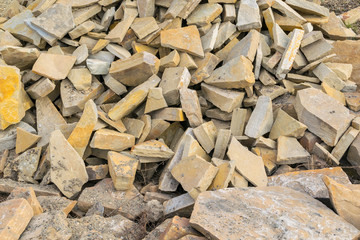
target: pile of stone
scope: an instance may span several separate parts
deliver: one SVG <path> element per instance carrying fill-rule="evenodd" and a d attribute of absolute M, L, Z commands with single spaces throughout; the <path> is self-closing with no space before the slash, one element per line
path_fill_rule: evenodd
<path fill-rule="evenodd" d="M 360 185 L 352 184 L 341 166 L 350 165 L 360 174 L 360 93 L 356 91 L 360 78 L 360 42 L 357 35 L 345 25 L 360 19 L 359 9 L 338 17 L 315 0 L 147 0 L 0 0 L 0 186 L 0 192 L 9 195 L 0 205 L 0 235 L 2 239 L 207 239 L 354 239 L 360 230 Z"/>

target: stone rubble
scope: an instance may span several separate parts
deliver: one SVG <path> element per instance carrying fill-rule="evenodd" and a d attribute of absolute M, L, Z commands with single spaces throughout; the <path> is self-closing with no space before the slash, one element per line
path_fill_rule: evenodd
<path fill-rule="evenodd" d="M 360 230 L 359 208 L 360 152 L 360 93 L 356 90 L 360 80 L 359 36 L 346 26 L 360 21 L 360 7 L 337 16 L 314 0 L 29 0 L 0 0 L 0 195 L 5 197 L 0 204 L 0 239 L 176 239 L 189 240 L 222 239 L 355 239 Z"/>

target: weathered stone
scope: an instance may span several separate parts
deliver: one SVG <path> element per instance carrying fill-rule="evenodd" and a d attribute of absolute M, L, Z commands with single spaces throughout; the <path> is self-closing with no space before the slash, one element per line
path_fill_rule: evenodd
<path fill-rule="evenodd" d="M 100 180 L 106 178 L 109 172 L 109 169 L 107 164 L 102 164 L 100 165 L 92 165 L 86 166 L 86 170 L 89 180 L 89 181 Z"/>
<path fill-rule="evenodd" d="M 220 24 L 214 47 L 216 49 L 220 48 L 228 39 L 232 37 L 235 32 L 236 34 L 236 25 L 228 21 Z M 206 51 L 204 45 L 204 51 Z M 216 55 L 218 53 L 217 51 Z M 219 51 L 221 51 L 220 49 Z"/>
<path fill-rule="evenodd" d="M 138 191 L 135 187 L 133 187 L 126 191 L 117 191 L 114 186 L 111 178 L 106 178 L 97 183 L 95 186 L 86 188 L 81 194 L 78 200 L 78 207 L 83 211 L 87 212 L 95 203 L 100 202 L 104 206 L 105 210 L 105 215 L 112 214 L 120 214 L 130 219 L 134 219 L 140 215 L 144 209 L 145 203 L 144 205 L 143 197 Z"/>
<path fill-rule="evenodd" d="M 270 85 L 274 85 L 276 84 L 276 80 L 275 79 L 267 70 L 263 69 L 262 69 L 259 76 L 259 79 L 263 85 L 267 86 Z"/>
<path fill-rule="evenodd" d="M 243 56 L 239 56 L 241 57 L 234 58 L 221 67 L 216 69 L 210 76 L 209 78 L 205 79 L 205 83 L 218 87 L 222 88 L 227 89 L 235 88 L 236 89 L 248 87 L 252 86 L 255 82 L 255 79 L 253 71 L 253 66 L 249 59 Z"/>
<path fill-rule="evenodd" d="M 152 113 L 151 115 L 153 119 L 162 119 L 168 121 L 185 121 L 185 117 L 182 109 L 180 108 L 172 108 L 168 107 L 170 108 L 164 108 L 160 110 L 158 110 Z"/>
<path fill-rule="evenodd" d="M 168 47 L 179 51 L 183 51 L 195 56 L 204 57 L 203 49 L 201 43 L 200 35 L 195 25 L 177 29 L 170 29 L 161 31 L 160 35 L 161 41 L 161 47 Z"/>
<path fill-rule="evenodd" d="M 185 218 L 181 218 L 177 216 L 174 216 L 171 221 L 166 228 L 164 232 L 160 235 L 159 240 L 179 239 L 189 234 L 198 234 L 197 231 L 192 228 L 189 223 L 189 219 Z"/>
<path fill-rule="evenodd" d="M 0 179 L 0 192 L 7 193 L 11 194 L 10 193 L 17 187 L 26 188 L 32 187 L 34 190 L 37 196 L 60 196 L 60 193 L 58 189 L 53 185 L 41 186 L 43 185 L 33 184 L 22 183 L 8 179 Z"/>
<path fill-rule="evenodd" d="M 94 75 L 105 75 L 109 73 L 110 64 L 108 62 L 97 59 L 86 59 L 86 65 L 90 72 Z"/>
<path fill-rule="evenodd" d="M 70 71 L 76 60 L 76 57 L 74 56 L 59 55 L 55 54 L 41 53 L 39 57 L 35 63 L 32 69 L 33 72 L 40 75 L 48 78 L 54 80 L 61 80 L 66 78 Z"/>
<path fill-rule="evenodd" d="M 188 193 L 178 196 L 173 198 L 165 202 L 164 203 L 164 215 L 167 217 L 171 217 L 175 215 L 177 215 L 183 217 L 190 217 L 195 201 L 194 200 Z"/>
<path fill-rule="evenodd" d="M 77 201 L 70 200 L 64 197 L 54 196 L 39 196 L 37 198 L 44 211 L 45 212 L 60 211 L 64 212 L 66 216 L 68 215 L 75 206 L 77 202 Z"/>
<path fill-rule="evenodd" d="M 275 170 L 277 166 L 276 163 L 277 154 L 277 150 L 259 147 L 255 147 L 251 149 L 252 152 L 261 157 L 264 163 L 264 166 L 266 170 L 267 175 L 271 175 Z"/>
<path fill-rule="evenodd" d="M 24 70 L 32 67 L 35 62 L 39 56 L 40 54 L 39 50 L 35 48 L 27 48 L 8 46 L 3 47 L 0 52 L 4 61 L 9 65 L 17 66 L 20 70 Z"/>
<path fill-rule="evenodd" d="M 181 106 L 184 112 L 185 113 L 191 127 L 196 127 L 202 124 L 203 122 L 201 109 L 197 93 L 196 91 L 191 89 L 185 88 L 184 87 L 179 90 Z"/>
<path fill-rule="evenodd" d="M 217 36 L 218 36 L 220 23 L 215 23 L 217 24 L 213 24 L 209 31 L 204 35 L 201 38 L 202 45 L 204 52 L 208 52 L 213 50 L 216 42 Z"/>
<path fill-rule="evenodd" d="M 137 6 L 140 18 L 141 17 L 149 17 L 154 15 L 155 9 L 155 0 L 141 0 L 137 2 Z"/>
<path fill-rule="evenodd" d="M 70 35 L 71 39 L 76 39 L 83 35 L 84 35 L 89 32 L 95 28 L 95 23 L 91 21 L 86 21 L 79 25 L 75 28 L 69 32 L 69 37 Z"/>
<path fill-rule="evenodd" d="M 331 152 L 332 156 L 333 155 L 339 162 L 343 156 L 352 143 L 355 139 L 359 133 L 359 130 L 350 127 L 344 134 L 340 139 Z"/>
<path fill-rule="evenodd" d="M 184 52 L 182 52 L 178 55 L 180 55 L 180 61 L 178 65 L 180 67 L 185 67 L 189 70 L 197 69 L 197 65 L 192 57 L 188 54 Z"/>
<path fill-rule="evenodd" d="M 351 126 L 356 129 L 359 130 L 360 130 L 360 117 L 357 117 L 353 119 Z"/>
<path fill-rule="evenodd" d="M 158 87 L 156 88 L 150 88 L 149 91 L 147 98 L 147 100 L 144 113 L 146 114 L 147 113 L 164 108 L 165 108 L 168 106 L 166 102 L 162 93 L 162 88 Z"/>
<path fill-rule="evenodd" d="M 246 239 L 257 238 L 270 238 L 275 239 L 281 236 L 285 238 L 306 238 L 310 236 L 321 239 L 322 238 L 330 239 L 343 238 L 351 239 L 359 232 L 356 228 L 337 215 L 320 202 L 305 194 L 289 189 L 281 187 L 263 187 L 259 188 L 241 188 L 221 190 L 202 193 L 197 200 L 190 221 L 191 226 L 202 233 L 207 237 L 213 239 L 237 239 L 240 235 Z M 279 211 L 286 212 L 286 216 L 283 220 L 277 217 Z M 277 228 L 279 224 L 283 228 Z M 330 225 L 324 223 L 331 222 Z M 294 232 L 294 228 L 299 230 Z M 343 229 L 338 231 L 334 229 Z"/>
<path fill-rule="evenodd" d="M 231 134 L 234 136 L 241 136 L 243 135 L 246 122 L 248 113 L 249 112 L 245 109 L 237 108 L 233 110 L 232 116 L 230 130 L 231 130 Z"/>
<path fill-rule="evenodd" d="M 35 145 L 40 139 L 41 137 L 37 135 L 27 131 L 24 129 L 20 127 L 17 127 L 16 130 L 16 154 L 22 153 L 23 152 Z"/>
<path fill-rule="evenodd" d="M 56 130 L 57 131 L 52 132 L 49 145 L 50 149 L 50 161 L 51 165 L 50 174 L 51 181 L 58 187 L 63 194 L 69 198 L 72 197 L 81 191 L 82 186 L 88 181 L 88 177 L 86 171 L 84 162 L 73 147 L 66 140 L 60 131 Z"/>
<path fill-rule="evenodd" d="M 75 88 L 80 91 L 84 90 L 88 90 L 91 86 L 91 82 L 92 78 L 91 74 L 87 68 L 75 68 L 71 70 L 68 75 L 68 79 L 72 82 Z"/>
<path fill-rule="evenodd" d="M 22 46 L 21 42 L 10 33 L 7 31 L 0 31 L 0 47 L 9 46 L 20 47 Z"/>
<path fill-rule="evenodd" d="M 175 50 L 174 50 L 168 54 L 164 58 L 163 56 L 160 60 L 160 71 L 164 71 L 165 68 L 170 67 L 174 67 L 178 66 L 178 65 L 180 61 L 180 57 L 179 53 Z"/>
<path fill-rule="evenodd" d="M 277 23 L 275 23 L 272 30 L 274 42 L 272 46 L 272 48 L 273 48 L 278 51 L 283 53 L 287 47 L 288 43 L 289 43 L 290 39 L 281 28 Z"/>
<path fill-rule="evenodd" d="M 360 172 L 360 166 L 359 168 L 360 162 L 360 148 L 359 150 L 360 135 L 358 135 L 350 146 L 348 150 L 347 157 L 348 162 L 353 166 L 358 173 Z"/>
<path fill-rule="evenodd" d="M 184 145 L 184 149 L 182 154 L 182 158 L 184 158 L 197 155 L 207 161 L 210 161 L 210 157 L 204 150 L 200 145 L 198 141 L 192 136 L 190 135 L 186 135 L 184 141 L 185 141 Z"/>
<path fill-rule="evenodd" d="M 326 7 L 320 6 L 320 5 L 313 2 L 308 1 L 304 0 L 298 0 L 300 1 L 294 0 L 286 0 L 285 2 L 294 9 L 299 11 L 303 13 L 309 14 L 320 15 L 318 16 L 328 17 L 329 15 L 329 11 Z"/>
<path fill-rule="evenodd" d="M 43 78 L 35 83 L 29 87 L 26 91 L 31 97 L 31 98 L 36 99 L 40 98 L 45 97 L 51 93 L 53 92 L 56 87 L 55 83 L 49 79 L 47 78 Z"/>
<path fill-rule="evenodd" d="M 127 90 L 125 86 L 112 77 L 111 76 L 110 74 L 109 74 L 104 77 L 104 81 L 105 85 L 119 96 L 127 92 Z"/>
<path fill-rule="evenodd" d="M 302 123 L 298 121 L 290 116 L 284 111 L 281 109 L 279 109 L 276 119 L 271 129 L 269 137 L 272 139 L 276 139 L 282 136 L 292 137 L 299 138 L 303 136 L 307 127 Z"/>
<path fill-rule="evenodd" d="M 158 138 L 159 137 L 169 128 L 170 124 L 170 123 L 164 120 L 160 119 L 152 119 L 151 122 L 151 127 L 150 131 L 145 139 L 145 140 L 149 140 Z"/>
<path fill-rule="evenodd" d="M 138 144 L 134 146 L 133 147 L 131 151 L 134 155 L 139 156 L 145 157 L 162 158 L 167 159 L 171 158 L 174 154 L 174 152 L 167 146 L 163 143 L 159 141 L 155 140 L 151 140 Z"/>
<path fill-rule="evenodd" d="M 101 11 L 101 6 L 97 4 L 93 4 L 93 5 L 87 7 L 81 8 L 77 8 L 77 10 L 73 12 L 74 21 L 75 25 L 78 25 L 86 21 L 97 14 Z"/>
<path fill-rule="evenodd" d="M 241 56 L 241 55 L 246 57 L 252 62 L 254 61 L 256 53 L 260 40 L 260 33 L 254 29 L 249 31 L 249 32 L 246 36 L 233 46 L 225 58 L 225 63 L 229 61 L 234 58 Z"/>
<path fill-rule="evenodd" d="M 131 158 L 119 153 L 111 151 L 109 151 L 108 156 L 109 171 L 114 184 L 115 189 L 118 190 L 124 191 L 125 190 L 131 189 L 132 186 L 134 181 L 137 167 L 138 163 L 138 160 Z"/>
<path fill-rule="evenodd" d="M 350 114 L 349 110 L 343 106 L 334 99 L 319 90 L 310 88 L 298 91 L 296 99 L 295 108 L 299 121 L 303 123 L 307 126 L 309 131 L 321 138 L 324 142 L 330 146 L 335 146 L 341 136 L 349 126 L 354 116 Z"/>
<path fill-rule="evenodd" d="M 197 66 L 197 68 L 193 74 L 192 72 L 191 81 L 193 84 L 197 84 L 201 82 L 205 79 L 209 77 L 214 70 L 217 65 L 220 61 L 218 57 L 213 54 L 209 52 L 206 52 L 204 58 L 195 58 L 195 62 Z"/>
<path fill-rule="evenodd" d="M 303 37 L 304 33 L 304 31 L 299 29 L 294 29 L 294 30 L 291 35 L 289 42 L 282 57 L 278 67 L 276 71 L 276 76 L 281 79 L 284 79 L 286 74 L 290 71 L 293 65 L 295 58 L 296 55 L 300 47 L 301 41 Z M 284 2 L 277 0 L 276 3 L 280 2 Z"/>
<path fill-rule="evenodd" d="M 210 163 L 200 157 L 196 155 L 184 158 L 176 165 L 175 165 L 171 171 L 171 173 L 176 180 L 180 182 L 185 191 L 187 191 L 195 200 L 199 194 L 207 190 L 215 176 L 218 170 L 219 169 L 215 167 Z"/>
<path fill-rule="evenodd" d="M 327 163 L 335 165 L 339 165 L 340 164 L 338 160 L 330 153 L 326 147 L 322 145 L 317 142 L 314 145 L 312 153 L 319 158 L 323 160 Z"/>
<path fill-rule="evenodd" d="M 339 17 L 336 16 L 335 12 L 331 12 L 329 15 L 328 20 L 327 22 L 319 23 L 318 27 L 324 34 L 325 35 L 331 39 L 337 40 L 341 40 L 353 37 L 357 36 L 356 35 L 356 34 L 351 28 L 347 28 Z"/>
<path fill-rule="evenodd" d="M 284 88 L 278 85 L 271 85 L 265 86 L 258 82 L 257 81 L 254 85 L 254 89 L 257 95 L 261 96 L 265 96 L 270 97 L 271 100 L 273 100 L 287 93 L 288 91 Z"/>
<path fill-rule="evenodd" d="M 321 85 L 321 87 L 322 91 L 336 100 L 341 104 L 344 105 L 346 105 L 345 94 L 328 85 L 327 83 L 323 82 Z"/>
<path fill-rule="evenodd" d="M 359 185 L 352 184 L 344 185 L 339 183 L 327 176 L 323 176 L 323 180 L 329 192 L 329 195 L 331 202 L 335 209 L 337 213 L 347 221 L 359 229 L 360 227 L 360 220 L 358 216 L 359 208 L 357 203 L 358 199 L 357 197 L 360 193 Z"/>
<path fill-rule="evenodd" d="M 235 169 L 235 165 L 233 161 L 228 161 L 230 162 L 226 162 L 218 166 L 218 171 L 212 183 L 209 187 L 209 190 L 216 190 L 220 189 L 227 188 L 230 181 L 234 173 Z"/>
<path fill-rule="evenodd" d="M 31 206 L 28 201 L 22 198 L 17 198 L 19 199 L 14 199 L 10 200 L 0 203 L 0 209 L 1 215 L 0 216 L 2 220 L 0 227 L 1 231 L 0 232 L 2 238 L 7 239 L 19 239 L 21 235 L 24 231 L 26 227 L 29 223 L 31 219 L 34 215 L 33 210 Z"/>
<path fill-rule="evenodd" d="M 215 143 L 217 134 L 217 129 L 213 122 L 211 121 L 204 123 L 194 129 L 194 133 L 197 139 L 207 153 L 210 153 L 213 148 L 215 147 Z"/>
<path fill-rule="evenodd" d="M 278 186 L 287 187 L 300 192 L 309 194 L 311 197 L 318 198 L 329 198 L 328 191 L 322 179 L 324 175 L 333 179 L 342 184 L 351 184 L 345 172 L 339 167 L 334 168 L 327 168 L 315 170 L 310 170 L 290 172 L 282 174 L 272 176 L 268 178 L 268 186 Z"/>
<path fill-rule="evenodd" d="M 159 85 L 162 89 L 163 93 L 163 95 L 168 105 L 169 106 L 176 105 L 180 103 L 180 95 L 179 90 L 182 88 L 187 88 L 190 83 L 190 79 L 191 77 L 189 72 L 187 68 L 183 67 L 176 67 L 172 68 L 166 68 L 162 76 L 162 79 Z"/>
<path fill-rule="evenodd" d="M 323 38 L 322 39 L 315 41 L 317 42 L 312 43 L 305 47 L 303 47 L 302 46 L 301 51 L 305 56 L 308 61 L 311 62 L 318 60 L 328 55 L 333 48 L 334 47 Z"/>
<path fill-rule="evenodd" d="M 136 87 L 131 91 L 121 100 L 112 108 L 110 110 L 108 113 L 109 117 L 113 120 L 118 120 L 124 117 L 129 114 L 139 106 L 146 98 L 148 94 L 150 88 L 156 87 L 159 83 L 160 82 L 160 78 L 155 75 L 152 75 L 148 80 Z"/>
<path fill-rule="evenodd" d="M 261 157 L 258 156 L 251 152 L 239 142 L 236 138 L 232 137 L 228 150 L 227 155 L 231 161 L 234 161 L 236 170 L 245 178 L 255 186 L 261 187 L 267 185 L 267 179 L 263 161 Z"/>
<path fill-rule="evenodd" d="M 331 87 L 335 88 L 337 90 L 342 90 L 345 86 L 345 82 L 340 79 L 342 78 L 339 78 L 335 72 L 334 72 L 328 67 L 325 64 L 321 63 L 313 70 L 313 72 L 321 81 L 326 83 Z"/>
<path fill-rule="evenodd" d="M 67 6 L 62 4 L 55 4 L 49 8 L 36 18 L 31 20 L 32 24 L 58 39 L 62 39 L 67 33 L 75 27 L 75 24 L 71 9 L 71 6 Z"/>
<path fill-rule="evenodd" d="M 258 100 L 255 108 L 251 115 L 247 125 L 246 126 L 245 131 L 245 135 L 246 135 L 253 138 L 257 138 L 261 136 L 270 131 L 273 124 L 273 120 L 272 103 L 270 97 L 264 96 L 260 96 Z"/>
<path fill-rule="evenodd" d="M 82 63 L 87 59 L 88 55 L 88 49 L 86 45 L 87 44 L 82 44 L 71 54 L 76 57 L 76 61 L 75 64 L 77 65 Z"/>
<path fill-rule="evenodd" d="M 136 18 L 133 22 L 131 26 L 131 28 L 139 39 L 143 39 L 144 38 L 148 35 L 159 29 L 159 27 L 154 17 L 150 16 L 148 17 L 146 17 Z"/>
<path fill-rule="evenodd" d="M 205 114 L 208 118 L 221 120 L 224 121 L 231 121 L 232 117 L 232 113 L 228 113 L 220 110 L 221 109 L 215 108 L 207 110 L 206 110 Z"/>
<path fill-rule="evenodd" d="M 139 138 L 141 135 L 143 131 L 145 124 L 142 120 L 131 118 L 124 118 L 122 120 L 127 130 L 127 133 L 132 135 L 137 138 Z"/>
<path fill-rule="evenodd" d="M 278 153 L 276 163 L 279 164 L 291 164 L 308 162 L 310 159 L 310 155 L 300 144 L 294 137 L 279 136 L 278 141 L 278 149 L 277 147 Z"/>
<path fill-rule="evenodd" d="M 239 31 L 248 31 L 254 29 L 260 29 L 262 26 L 260 14 L 260 10 L 255 0 L 244 0 L 246 1 L 241 1 L 238 12 L 237 23 L 236 25 Z"/>
<path fill-rule="evenodd" d="M 221 14 L 223 10 L 221 5 L 219 4 L 205 3 L 207 4 L 199 4 L 186 20 L 187 20 L 187 25 L 191 25 L 204 26 L 212 22 L 217 17 Z"/>
<path fill-rule="evenodd" d="M 106 37 L 106 39 L 107 39 L 113 42 L 118 42 L 118 43 L 122 42 L 128 30 L 138 14 L 137 9 L 129 7 L 124 7 L 123 10 L 123 14 L 124 14 L 121 22 L 120 22 L 110 31 Z"/>
<path fill-rule="evenodd" d="M 33 189 L 34 188 L 28 187 L 30 188 L 24 188 L 18 187 L 14 189 L 8 197 L 7 200 L 23 198 L 24 199 L 28 202 L 33 210 L 34 216 L 43 213 L 43 209 L 40 204 L 37 198 Z"/>
<path fill-rule="evenodd" d="M 98 119 L 97 109 L 95 103 L 91 100 L 89 100 L 85 105 L 84 110 L 80 119 L 75 128 L 72 132 L 68 139 L 69 144 L 73 147 L 80 156 L 81 157 L 83 157 L 86 148 L 89 142 L 92 132 L 93 131 Z"/>
<path fill-rule="evenodd" d="M 244 99 L 245 94 L 246 93 L 233 90 L 223 89 L 203 83 L 201 85 L 201 89 L 203 94 L 206 99 L 207 100 L 212 103 L 221 110 L 229 113 L 231 112 L 236 108 L 240 107 L 243 99 Z"/>
<path fill-rule="evenodd" d="M 97 131 L 96 131 L 90 143 L 90 147 L 100 149 L 117 151 L 121 151 L 131 147 L 135 144 L 135 137 L 132 135 L 124 133 L 120 133 L 116 131 L 107 129 L 101 129 Z"/>
<path fill-rule="evenodd" d="M 276 0 L 272 7 L 273 8 L 277 10 L 287 17 L 294 20 L 299 23 L 302 24 L 306 22 L 306 19 L 305 19 L 298 13 L 294 10 L 288 5 L 284 2 L 280 0 Z"/>

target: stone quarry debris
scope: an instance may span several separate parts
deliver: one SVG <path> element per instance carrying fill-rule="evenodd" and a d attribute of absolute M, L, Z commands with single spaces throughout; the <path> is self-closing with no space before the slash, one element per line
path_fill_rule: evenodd
<path fill-rule="evenodd" d="M 360 20 L 359 7 L 339 16 L 312 0 L 172 0 L 38 0 L 16 1 L 0 0 L 0 194 L 10 195 L 0 203 L 0 233 L 6 239 L 199 239 L 246 239 L 250 238 L 279 239 L 353 239 L 359 232 L 357 184 L 360 178 L 360 95 L 358 91 L 360 64 L 358 58 L 359 36 L 346 26 Z M 315 199 L 332 202 L 336 214 Z"/>

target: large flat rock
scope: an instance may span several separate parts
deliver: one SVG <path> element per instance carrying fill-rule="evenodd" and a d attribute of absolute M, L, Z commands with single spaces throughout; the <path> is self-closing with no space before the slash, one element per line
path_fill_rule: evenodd
<path fill-rule="evenodd" d="M 355 227 L 347 222 L 320 202 L 305 194 L 283 187 L 261 187 L 259 188 L 243 188 L 225 189 L 212 192 L 205 192 L 199 195 L 195 204 L 193 212 L 190 219 L 191 226 L 202 233 L 210 239 L 226 239 L 230 240 L 247 239 L 352 239 L 360 232 Z"/>

